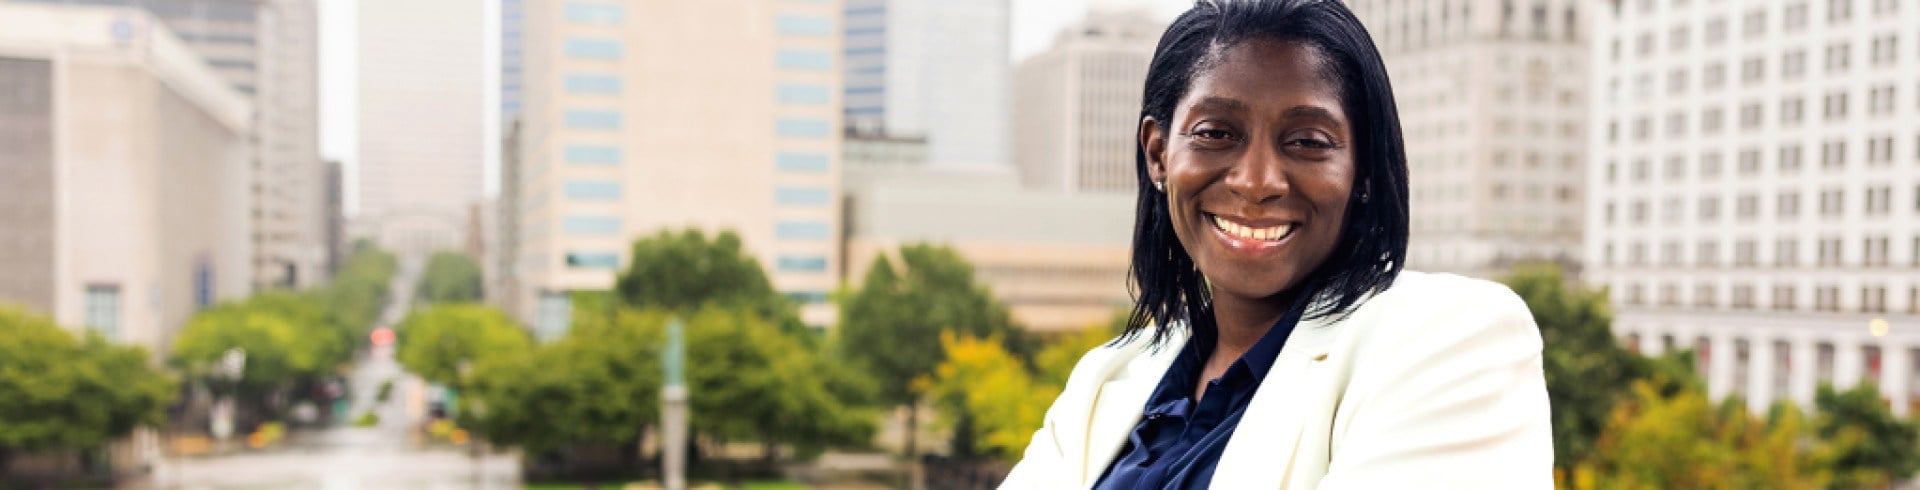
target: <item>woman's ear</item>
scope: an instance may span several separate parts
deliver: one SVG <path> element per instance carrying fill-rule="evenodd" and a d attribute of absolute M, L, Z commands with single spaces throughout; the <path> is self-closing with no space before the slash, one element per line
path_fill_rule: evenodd
<path fill-rule="evenodd" d="M 1167 176 L 1165 165 L 1166 133 L 1165 128 L 1151 116 L 1145 116 L 1140 120 L 1138 139 L 1140 147 L 1144 156 L 1150 181 L 1154 183 L 1165 184 Z"/>

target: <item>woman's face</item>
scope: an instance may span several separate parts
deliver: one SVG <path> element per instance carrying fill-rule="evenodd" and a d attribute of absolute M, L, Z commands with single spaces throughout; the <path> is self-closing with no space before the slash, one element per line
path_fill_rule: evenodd
<path fill-rule="evenodd" d="M 1309 44 L 1251 39 L 1226 49 L 1215 63 L 1195 74 L 1185 97 L 1176 106 L 1172 121 L 1143 121 L 1140 134 L 1152 179 L 1164 182 L 1175 234 L 1211 285 L 1213 296 L 1230 295 L 1246 299 L 1271 298 L 1297 285 L 1329 257 L 1339 241 L 1355 173 L 1352 133 L 1336 85 L 1323 76 L 1323 55 Z"/>

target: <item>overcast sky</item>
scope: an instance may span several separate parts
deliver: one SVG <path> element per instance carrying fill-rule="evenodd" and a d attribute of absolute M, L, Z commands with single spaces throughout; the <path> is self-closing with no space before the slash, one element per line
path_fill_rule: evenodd
<path fill-rule="evenodd" d="M 355 2 L 365 0 L 320 0 L 321 60 L 321 138 L 323 158 L 342 160 L 348 168 L 349 203 L 354 203 L 356 166 L 353 155 L 357 144 L 355 114 L 357 66 L 354 41 L 356 17 Z M 1056 31 L 1082 18 L 1093 4 L 1111 8 L 1145 5 L 1152 8 L 1158 14 L 1169 19 L 1190 4 L 1193 0 L 1010 0 L 1012 9 L 1009 59 L 1016 60 L 1045 49 Z M 494 169 L 487 169 L 487 195 L 494 193 Z M 489 33 L 498 32 L 496 25 L 490 27 Z M 484 143 L 490 149 L 498 146 L 491 143 Z"/>

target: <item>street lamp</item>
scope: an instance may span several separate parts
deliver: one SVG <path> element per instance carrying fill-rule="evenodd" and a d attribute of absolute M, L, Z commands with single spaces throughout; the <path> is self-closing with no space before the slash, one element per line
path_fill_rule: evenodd
<path fill-rule="evenodd" d="M 215 402 L 210 430 L 216 440 L 224 441 L 231 437 L 234 429 L 233 425 L 235 398 L 244 371 L 246 356 L 244 349 L 235 347 L 228 350 L 223 354 L 213 373 L 216 378 L 228 380 L 230 389 L 223 399 Z"/>

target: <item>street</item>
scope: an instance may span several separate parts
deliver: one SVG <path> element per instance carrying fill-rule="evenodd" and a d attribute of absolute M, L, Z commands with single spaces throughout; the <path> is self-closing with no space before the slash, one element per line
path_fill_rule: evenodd
<path fill-rule="evenodd" d="M 372 347 L 356 364 L 350 377 L 352 408 L 346 421 L 322 432 L 292 432 L 286 441 L 266 449 L 219 456 L 165 458 L 148 476 L 124 483 L 120 488 L 132 490 L 161 489 L 199 490 L 228 489 L 312 489 L 335 490 L 382 489 L 479 489 L 518 488 L 519 483 L 518 454 L 504 453 L 476 456 L 466 447 L 427 446 L 415 430 L 424 414 L 423 405 L 425 386 L 417 377 L 405 372 L 394 357 L 394 345 Z M 417 259 L 403 259 L 392 283 L 392 301 L 382 316 L 382 325 L 393 326 L 404 317 L 412 300 L 413 286 L 423 264 Z M 353 427 L 350 421 L 369 411 L 377 415 L 380 423 L 372 427 Z M 390 379 L 394 383 L 390 396 L 384 401 L 377 399 L 380 386 Z"/>

